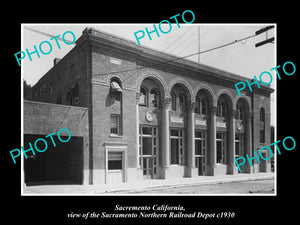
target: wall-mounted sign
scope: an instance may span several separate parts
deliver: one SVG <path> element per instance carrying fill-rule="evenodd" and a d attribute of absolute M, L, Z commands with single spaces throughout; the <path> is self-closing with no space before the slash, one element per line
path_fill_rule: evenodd
<path fill-rule="evenodd" d="M 183 117 L 171 116 L 171 120 L 170 118 L 171 122 L 179 123 L 183 123 L 184 122 Z"/>
<path fill-rule="evenodd" d="M 206 120 L 196 119 L 195 120 L 195 124 L 197 125 L 201 125 L 206 126 Z"/>
<path fill-rule="evenodd" d="M 226 123 L 224 122 L 217 122 L 217 127 L 222 127 L 226 128 Z"/>

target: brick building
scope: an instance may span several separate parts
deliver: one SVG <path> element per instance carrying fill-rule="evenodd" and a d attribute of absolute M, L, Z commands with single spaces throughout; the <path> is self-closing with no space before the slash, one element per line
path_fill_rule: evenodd
<path fill-rule="evenodd" d="M 89 184 L 98 184 L 114 182 L 129 182 L 142 179 L 167 179 L 184 177 L 210 176 L 239 173 L 233 159 L 246 154 L 253 155 L 253 151 L 270 144 L 270 94 L 274 91 L 269 87 L 263 86 L 259 89 L 252 86 L 253 92 L 245 89 L 240 98 L 234 87 L 235 83 L 246 80 L 243 77 L 185 59 L 174 60 L 174 56 L 136 45 L 135 43 L 92 28 L 86 28 L 76 42 L 76 46 L 63 58 L 54 60 L 54 65 L 32 88 L 32 101 L 50 103 L 54 108 L 58 104 L 84 108 L 88 110 L 86 122 L 87 134 L 83 135 L 86 139 L 83 150 L 82 180 Z M 259 164 L 254 160 L 255 165 L 251 168 L 248 162 L 242 166 L 242 173 L 270 172 L 270 161 L 263 161 Z M 33 117 L 36 115 L 28 113 L 25 117 Z"/>

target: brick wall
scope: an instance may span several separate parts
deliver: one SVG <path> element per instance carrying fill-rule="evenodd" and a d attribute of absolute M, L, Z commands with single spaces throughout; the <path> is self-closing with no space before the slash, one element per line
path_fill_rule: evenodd
<path fill-rule="evenodd" d="M 37 102 L 29 101 L 24 101 L 23 110 L 24 108 L 24 121 L 23 125 L 24 131 L 24 135 L 41 135 L 45 136 L 54 132 L 57 133 L 60 129 L 65 128 L 69 130 L 71 134 L 71 137 L 81 137 L 83 143 L 80 147 L 83 154 L 83 161 L 84 183 L 88 183 L 89 177 L 88 178 L 89 170 L 89 152 L 88 147 L 89 143 L 88 122 L 88 113 L 87 108 L 76 107 L 72 106 L 68 106 Z M 72 150 L 68 153 L 72 154 Z M 73 149 L 76 145 L 74 143 Z M 49 138 L 45 138 L 49 141 Z M 70 166 L 76 166 L 75 164 Z"/>
<path fill-rule="evenodd" d="M 32 100 L 36 101 L 62 104 L 67 105 L 67 99 L 66 95 L 68 91 L 74 87 L 77 82 L 79 85 L 79 102 L 76 106 L 87 107 L 88 103 L 87 99 L 88 95 L 87 90 L 88 90 L 87 63 L 87 56 L 88 52 L 84 46 L 78 47 L 76 46 L 63 58 L 44 75 L 32 88 Z M 56 102 L 61 95 L 61 103 Z"/>

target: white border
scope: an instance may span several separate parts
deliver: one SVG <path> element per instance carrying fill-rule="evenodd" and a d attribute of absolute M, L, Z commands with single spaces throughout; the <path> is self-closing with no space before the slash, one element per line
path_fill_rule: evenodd
<path fill-rule="evenodd" d="M 70 194 L 56 194 L 43 194 L 45 193 L 38 194 L 34 194 L 24 193 L 25 184 L 24 181 L 24 169 L 23 171 L 24 161 L 23 153 L 21 150 L 21 196 L 277 196 L 277 153 L 275 154 L 274 165 L 275 169 L 274 173 L 275 177 L 274 182 L 274 186 L 275 188 L 274 193 L 270 194 L 109 194 L 111 193 L 105 194 Z M 233 25 L 240 26 L 265 26 L 274 25 L 275 47 L 274 62 L 275 62 L 274 66 L 278 65 L 276 60 L 277 56 L 277 23 L 228 23 L 224 24 L 204 23 L 194 23 L 192 24 L 180 24 L 180 26 L 190 26 L 194 25 L 209 26 L 235 26 Z M 88 23 L 90 24 L 82 23 L 61 24 L 49 23 L 40 24 L 36 23 L 33 24 L 29 23 L 21 23 L 21 49 L 24 49 L 24 45 L 23 41 L 24 37 L 23 28 L 25 26 L 50 26 L 48 25 L 57 26 L 85 26 L 89 27 L 98 26 L 112 26 L 116 25 L 135 26 L 150 25 L 148 24 L 111 24 L 98 24 Z M 21 62 L 21 145 L 24 146 L 24 140 L 23 135 L 24 131 L 23 126 L 24 126 L 23 109 L 23 72 L 24 72 L 23 67 Z M 274 141 L 277 141 L 277 79 L 275 79 L 274 96 L 275 94 L 274 111 L 270 110 L 273 115 L 273 112 L 275 117 L 274 134 Z M 113 34 L 115 36 L 124 39 L 124 38 L 117 35 Z M 86 185 L 77 185 L 83 187 Z M 155 49 L 154 49 L 156 51 L 160 51 Z"/>

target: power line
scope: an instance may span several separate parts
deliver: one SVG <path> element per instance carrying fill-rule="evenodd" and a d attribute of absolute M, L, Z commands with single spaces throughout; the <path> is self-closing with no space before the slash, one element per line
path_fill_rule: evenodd
<path fill-rule="evenodd" d="M 164 64 L 175 61 L 181 59 L 186 58 L 199 54 L 207 53 L 208 52 L 219 49 L 235 44 L 241 41 L 246 40 L 252 38 L 256 36 L 256 34 L 239 39 L 238 39 L 229 43 L 224 44 L 210 49 L 205 50 L 201 52 L 198 52 L 184 56 L 180 57 L 177 57 L 173 59 L 167 60 L 163 62 L 158 63 L 146 66 L 143 66 L 139 68 L 135 69 L 130 69 L 122 71 L 118 71 L 106 73 L 103 73 L 95 75 L 93 76 L 98 76 L 102 75 L 111 74 L 122 73 L 129 72 L 137 70 L 144 68 L 147 68 L 157 66 L 163 64 Z"/>
<path fill-rule="evenodd" d="M 170 52 L 169 50 L 170 55 L 172 52 L 175 52 L 173 51 L 182 45 L 182 44 L 192 37 L 193 37 L 193 36 L 197 31 L 198 30 L 195 31 L 192 33 L 185 39 L 176 46 L 175 45 L 175 49 L 174 47 Z"/>
<path fill-rule="evenodd" d="M 199 43 L 201 39 L 202 38 L 214 29 L 216 27 L 212 27 L 212 28 L 203 34 L 199 37 L 197 38 L 199 39 L 193 40 L 196 41 L 198 40 Z M 184 51 L 185 51 L 196 42 L 191 42 L 191 43 L 178 53 L 179 54 Z M 200 52 L 200 46 L 198 42 L 198 52 Z M 199 59 L 198 57 L 198 62 L 200 65 Z M 200 54 L 199 55 L 200 57 Z"/>
<path fill-rule="evenodd" d="M 30 31 L 38 33 L 52 38 L 56 36 L 49 34 L 45 32 L 40 31 L 29 27 L 25 27 L 24 25 L 24 29 L 30 30 Z M 61 39 L 63 38 L 57 37 L 58 40 L 63 41 L 65 41 L 69 43 L 76 44 L 74 43 L 76 42 L 72 43 L 74 41 L 70 41 L 66 39 L 65 40 Z"/>
<path fill-rule="evenodd" d="M 181 38 L 185 35 L 190 31 L 192 30 L 190 29 L 189 28 L 188 32 L 184 32 L 184 33 L 180 35 L 172 42 L 163 50 L 162 51 L 162 52 L 166 52 L 166 50 L 172 46 L 174 46 L 175 43 Z"/>

